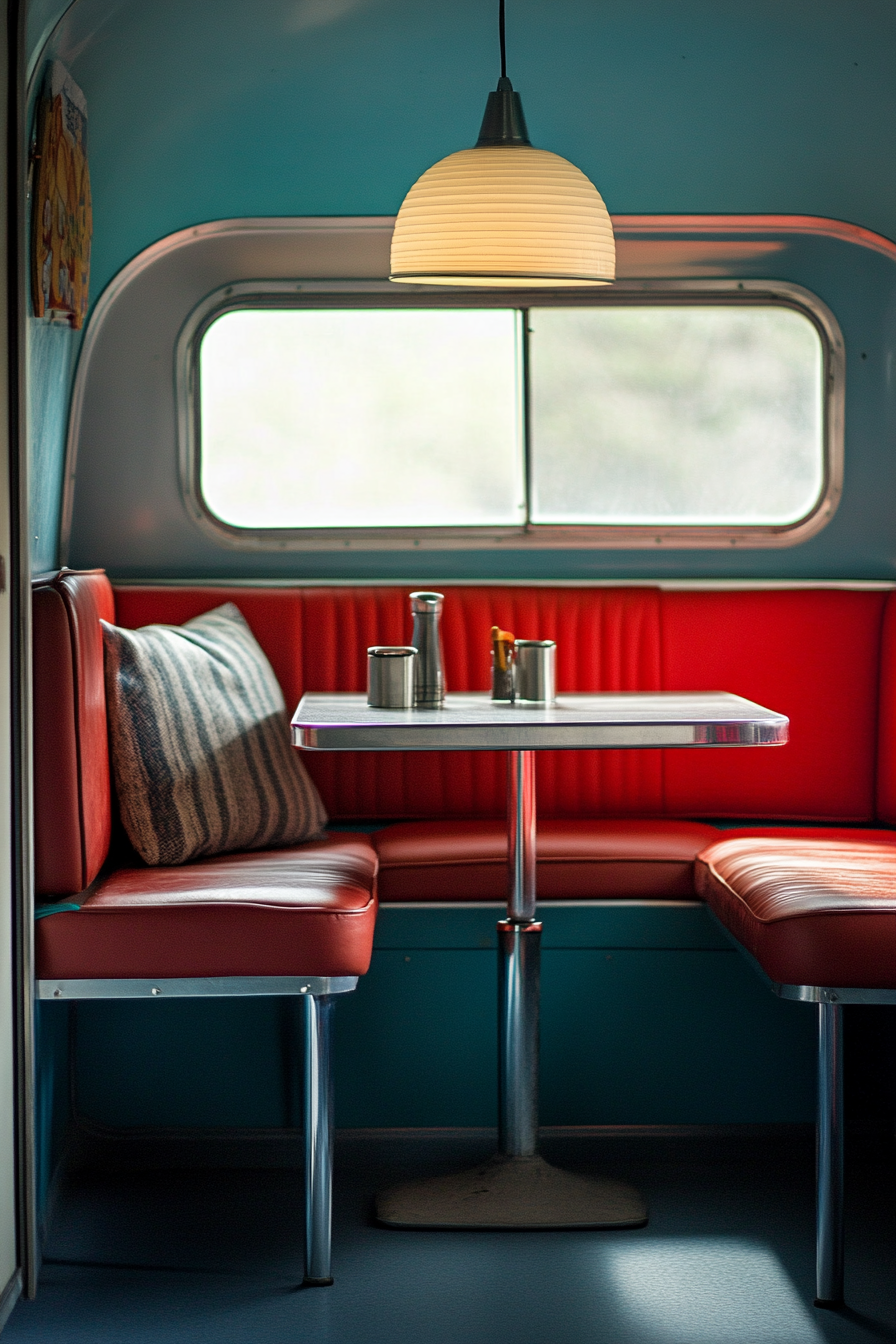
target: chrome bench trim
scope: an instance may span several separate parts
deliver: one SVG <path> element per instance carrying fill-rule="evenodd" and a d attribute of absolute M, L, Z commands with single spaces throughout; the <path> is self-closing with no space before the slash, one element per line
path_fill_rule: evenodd
<path fill-rule="evenodd" d="M 354 991 L 359 977 L 235 976 L 231 977 L 199 977 L 195 978 L 42 980 L 36 982 L 37 998 L 43 1000 L 69 1000 L 216 997 L 283 996 L 309 994 L 316 997 L 341 994 Z"/>
<path fill-rule="evenodd" d="M 843 988 L 817 986 L 782 984 L 769 981 L 774 993 L 783 999 L 803 1002 L 829 1004 L 866 1004 L 871 1005 L 896 1004 L 896 989 L 847 987 Z"/>

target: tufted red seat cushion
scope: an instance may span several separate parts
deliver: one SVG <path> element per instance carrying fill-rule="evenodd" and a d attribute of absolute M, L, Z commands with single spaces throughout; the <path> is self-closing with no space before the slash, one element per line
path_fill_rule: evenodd
<path fill-rule="evenodd" d="M 695 854 L 720 835 L 717 829 L 707 824 L 663 819 L 613 819 L 539 820 L 537 836 L 537 888 L 539 900 L 620 899 L 694 899 L 693 869 Z M 508 844 L 505 820 L 403 822 L 382 829 L 373 836 L 380 860 L 380 900 L 397 902 L 502 900 L 506 897 Z"/>
<path fill-rule="evenodd" d="M 364 835 L 341 834 L 293 848 L 234 854 L 177 867 L 122 868 L 100 882 L 76 911 L 61 911 L 38 919 L 36 926 L 37 977 L 42 979 L 165 978 L 208 976 L 348 976 L 364 974 L 369 967 L 375 921 L 377 854 Z"/>
<path fill-rule="evenodd" d="M 722 839 L 699 854 L 695 871 L 697 889 L 723 924 L 756 959 L 771 979 L 779 983 L 835 987 L 896 988 L 896 836 L 895 832 L 827 829 L 813 832 L 782 832 Z"/>

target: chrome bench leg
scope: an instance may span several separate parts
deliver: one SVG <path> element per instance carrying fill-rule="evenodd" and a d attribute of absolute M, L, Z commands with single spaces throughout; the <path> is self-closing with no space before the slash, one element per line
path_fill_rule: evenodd
<path fill-rule="evenodd" d="M 332 1285 L 331 1262 L 333 1144 L 333 1089 L 331 1059 L 331 1030 L 334 996 L 307 993 L 304 997 L 304 1137 L 305 1161 L 305 1263 L 304 1284 L 315 1286 Z"/>
<path fill-rule="evenodd" d="M 818 1110 L 816 1144 L 817 1205 L 816 1210 L 816 1306 L 835 1306 L 843 1301 L 843 1202 L 844 1168 L 843 1148 L 842 1005 L 823 1002 L 819 1006 L 818 1081 Z"/>

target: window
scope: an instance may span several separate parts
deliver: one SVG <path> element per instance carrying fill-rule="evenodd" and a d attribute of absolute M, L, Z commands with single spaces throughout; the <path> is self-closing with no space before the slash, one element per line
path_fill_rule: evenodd
<path fill-rule="evenodd" d="M 525 519 L 517 314 L 509 310 L 302 309 L 290 311 L 239 310 L 227 313 L 210 326 L 201 346 L 201 490 L 209 508 L 227 523 L 246 528 L 316 528 L 474 526 L 520 526 Z"/>
<path fill-rule="evenodd" d="M 197 325 L 190 349 L 199 389 L 194 406 L 191 485 L 214 524 L 261 544 L 276 534 L 275 544 L 515 544 L 592 545 L 787 544 L 823 524 L 836 503 L 838 417 L 831 413 L 832 340 L 823 315 L 787 296 L 717 286 L 704 293 L 627 293 L 618 285 L 610 301 L 519 305 L 491 295 L 464 306 L 437 293 L 388 304 L 372 284 L 358 296 L 303 293 L 301 304 L 254 293 L 214 305 Z"/>
<path fill-rule="evenodd" d="M 817 500 L 823 485 L 823 351 L 817 330 L 805 316 L 789 308 L 732 306 L 539 309 L 530 313 L 531 426 L 533 494 L 531 516 L 535 523 L 648 524 L 788 524 L 803 517 Z"/>

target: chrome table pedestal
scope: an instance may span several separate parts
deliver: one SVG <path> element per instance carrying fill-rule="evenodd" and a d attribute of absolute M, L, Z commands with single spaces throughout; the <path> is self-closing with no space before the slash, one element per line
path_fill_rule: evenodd
<path fill-rule="evenodd" d="M 540 924 L 536 919 L 536 846 L 535 749 L 551 748 L 760 746 L 786 742 L 787 718 L 726 693 L 680 694 L 563 695 L 553 706 L 510 706 L 481 695 L 447 696 L 444 708 L 403 711 L 370 709 L 360 696 L 305 695 L 292 721 L 294 745 L 310 750 L 361 750 L 502 749 L 508 752 L 509 899 L 506 918 L 498 923 L 499 965 L 499 1152 L 479 1166 L 450 1175 L 406 1182 L 380 1192 L 375 1203 L 379 1223 L 398 1228 L 620 1228 L 644 1225 L 648 1208 L 638 1191 L 618 1181 L 568 1172 L 549 1165 L 537 1153 Z"/>
<path fill-rule="evenodd" d="M 535 753 L 530 750 L 509 752 L 508 773 L 509 885 L 507 917 L 498 922 L 499 992 L 499 1152 L 480 1166 L 450 1175 L 407 1182 L 380 1192 L 375 1203 L 378 1222 L 395 1227 L 489 1228 L 638 1227 L 647 1221 L 647 1206 L 637 1191 L 621 1182 L 575 1174 L 550 1166 L 538 1153 L 539 1004 L 541 923 L 536 920 L 536 862 Z"/>

